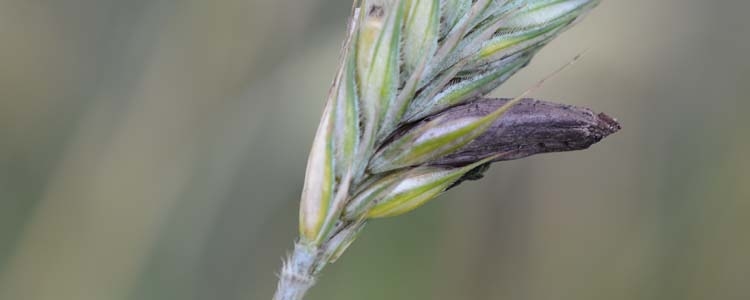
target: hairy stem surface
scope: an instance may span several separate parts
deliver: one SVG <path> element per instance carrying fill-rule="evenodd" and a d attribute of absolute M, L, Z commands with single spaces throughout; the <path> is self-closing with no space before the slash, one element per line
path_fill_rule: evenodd
<path fill-rule="evenodd" d="M 285 262 L 279 275 L 279 280 L 276 293 L 273 298 L 275 300 L 301 300 L 309 289 L 315 284 L 315 278 L 314 271 L 319 251 L 318 249 L 298 243 L 296 243 L 293 252 Z"/>

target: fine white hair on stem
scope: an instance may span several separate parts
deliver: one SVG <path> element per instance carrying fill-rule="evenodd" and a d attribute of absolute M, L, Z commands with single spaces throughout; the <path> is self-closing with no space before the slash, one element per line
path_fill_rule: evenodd
<path fill-rule="evenodd" d="M 316 258 L 316 254 L 298 243 L 295 246 L 293 254 L 289 255 L 283 262 L 281 271 L 277 287 L 277 291 L 273 299 L 276 300 L 295 300 L 302 299 L 306 293 L 315 283 L 315 278 L 313 275 L 313 270 Z"/>

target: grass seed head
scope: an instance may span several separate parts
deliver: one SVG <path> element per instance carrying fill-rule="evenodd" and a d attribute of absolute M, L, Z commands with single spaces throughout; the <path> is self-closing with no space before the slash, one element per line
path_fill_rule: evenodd
<path fill-rule="evenodd" d="M 462 167 L 440 167 L 430 165 L 455 152 L 481 135 L 509 109 L 505 106 L 487 115 L 451 120 L 433 117 L 441 112 L 491 92 L 528 63 L 541 48 L 598 4 L 597 0 L 364 0 L 354 8 L 350 30 L 343 48 L 339 72 L 335 79 L 309 158 L 300 211 L 300 232 L 303 243 L 317 245 L 336 234 L 336 225 L 344 221 L 397 215 L 410 211 L 439 195 L 472 169 L 487 162 L 482 157 Z M 398 130 L 407 126 L 411 129 L 405 132 Z"/>

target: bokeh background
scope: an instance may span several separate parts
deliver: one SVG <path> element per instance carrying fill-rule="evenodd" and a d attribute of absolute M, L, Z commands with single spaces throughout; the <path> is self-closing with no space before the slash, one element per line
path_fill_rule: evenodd
<path fill-rule="evenodd" d="M 282 256 L 291 249 L 307 152 L 332 78 L 350 0 L 183 0 L 0 0 L 0 300 L 237 299 L 271 299 Z M 468 183 L 407 216 L 373 222 L 339 262 L 327 268 L 308 299 L 750 299 L 750 40 L 750 2 L 743 0 L 610 0 L 546 48 L 527 69 L 496 91 L 496 95 L 514 96 L 582 50 L 589 49 L 583 60 L 534 95 L 539 98 L 585 106 L 617 116 L 624 130 L 586 151 L 545 155 L 495 165 L 483 181 Z"/>

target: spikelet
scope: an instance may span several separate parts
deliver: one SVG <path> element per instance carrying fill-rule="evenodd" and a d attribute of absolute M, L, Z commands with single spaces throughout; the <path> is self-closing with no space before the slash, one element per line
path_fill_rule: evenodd
<path fill-rule="evenodd" d="M 600 0 L 363 0 L 354 2 L 346 38 L 342 48 L 339 68 L 330 90 L 308 160 L 299 213 L 299 241 L 282 271 L 275 300 L 299 300 L 314 282 L 315 275 L 328 263 L 335 261 L 357 237 L 368 220 L 399 215 L 410 212 L 465 180 L 479 179 L 491 162 L 517 158 L 545 152 L 583 149 L 620 129 L 618 123 L 607 116 L 565 106 L 543 105 L 525 112 L 531 116 L 552 116 L 548 124 L 575 124 L 557 140 L 550 134 L 528 138 L 506 136 L 502 119 L 525 95 L 508 100 L 481 99 L 529 63 L 539 50 L 597 5 Z M 514 145 L 497 145 L 495 140 L 521 141 Z M 542 128 L 535 132 L 556 133 L 557 128 Z M 532 126 L 526 121 L 512 121 L 518 127 Z M 511 112 L 511 119 L 518 120 L 518 113 Z"/>
<path fill-rule="evenodd" d="M 300 234 L 304 243 L 321 244 L 342 219 L 358 217 L 381 217 L 404 213 L 420 205 L 405 205 L 411 201 L 399 196 L 405 186 L 431 178 L 443 183 L 425 188 L 418 203 L 422 204 L 440 194 L 451 182 L 470 170 L 465 167 L 437 168 L 429 165 L 450 155 L 479 136 L 509 109 L 509 104 L 483 116 L 446 120 L 430 117 L 448 108 L 460 105 L 489 93 L 526 65 L 543 46 L 598 4 L 599 0 L 480 0 L 476 1 L 452 0 L 364 0 L 354 9 L 349 33 L 342 52 L 340 69 L 334 83 L 310 154 L 300 210 Z M 404 132 L 397 131 L 407 123 L 422 123 Z"/>

